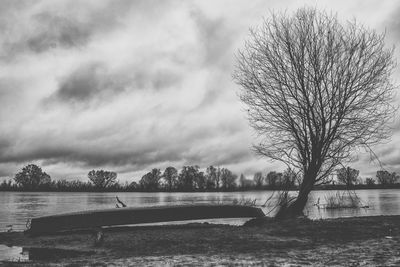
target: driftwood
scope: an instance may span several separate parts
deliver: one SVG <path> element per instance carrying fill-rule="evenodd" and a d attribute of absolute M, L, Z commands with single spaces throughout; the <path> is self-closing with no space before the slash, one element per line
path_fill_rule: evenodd
<path fill-rule="evenodd" d="M 116 207 L 119 208 L 121 207 L 119 205 L 117 204 L 122 204 L 120 205 L 125 208 L 126 206 L 127 208 L 127 205 L 121 201 L 118 197 L 117 195 L 116 198 L 116 199 L 118 203 L 117 202 Z"/>
<path fill-rule="evenodd" d="M 265 215 L 260 208 L 237 205 L 185 205 L 181 206 L 163 206 L 135 208 L 112 209 L 96 210 L 53 215 L 34 218 L 31 221 L 30 228 L 24 232 L 35 236 L 36 234 L 51 233 L 81 229 L 91 229 L 104 226 L 110 226 L 149 223 L 176 221 L 227 218 L 247 218 L 264 217 Z"/>

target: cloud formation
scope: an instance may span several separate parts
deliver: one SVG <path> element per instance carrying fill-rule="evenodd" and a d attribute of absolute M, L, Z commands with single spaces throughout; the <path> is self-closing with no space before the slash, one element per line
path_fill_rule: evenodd
<path fill-rule="evenodd" d="M 211 164 L 229 167 L 234 171 L 252 175 L 255 171 L 280 169 L 280 165 L 254 156 L 250 150 L 255 137 L 246 120 L 243 106 L 236 96 L 237 88 L 231 77 L 235 62 L 235 52 L 243 45 L 250 27 L 258 25 L 271 9 L 291 11 L 304 5 L 310 5 L 309 1 L 244 1 L 149 0 L 131 1 L 126 0 L 106 1 L 49 1 L 1 1 L 0 6 L 0 70 L 0 177 L 11 177 L 25 164 L 32 162 L 42 165 L 43 169 L 55 178 L 84 178 L 89 170 L 99 168 L 117 171 L 121 179 L 137 179 L 150 168 L 195 164 L 205 167 Z M 333 4 L 328 1 L 318 1 L 315 5 L 338 13 L 346 19 L 354 17 L 371 27 L 381 30 L 386 29 L 392 43 L 398 43 L 397 15 L 400 5 L 393 1 L 371 1 L 367 6 L 362 0 L 349 3 L 343 0 Z M 396 142 L 399 138 L 397 130 L 391 143 L 378 147 L 377 152 L 394 171 L 400 171 Z M 378 168 L 370 164 L 367 156 L 360 156 L 355 164 L 364 175 L 370 175 Z"/>

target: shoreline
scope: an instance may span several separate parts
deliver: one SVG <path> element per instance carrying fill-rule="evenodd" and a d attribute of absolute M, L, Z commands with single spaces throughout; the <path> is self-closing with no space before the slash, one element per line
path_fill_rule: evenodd
<path fill-rule="evenodd" d="M 283 190 L 292 191 L 298 191 L 298 188 L 283 189 L 281 188 L 270 188 L 267 187 L 258 189 L 254 188 L 244 189 L 226 190 L 222 190 L 216 191 L 217 190 L 201 191 L 167 191 L 163 190 L 155 191 L 131 190 L 44 190 L 46 189 L 30 190 L 19 189 L 13 190 L 4 190 L 0 189 L 0 192 L 15 193 L 13 192 L 22 193 L 218 193 L 241 192 L 246 192 L 269 191 L 278 191 Z M 368 190 L 396 190 L 400 189 L 400 184 L 396 184 L 391 186 L 379 185 L 374 186 L 360 185 L 356 185 L 351 187 L 347 187 L 342 185 L 328 186 L 318 187 L 313 189 L 313 191 L 345 191 Z"/>
<path fill-rule="evenodd" d="M 36 193 L 42 192 L 43 193 L 218 193 L 241 192 L 273 191 L 287 190 L 288 191 L 298 191 L 298 187 L 284 188 L 264 186 L 260 188 L 242 188 L 238 187 L 230 189 L 222 190 L 171 190 L 173 191 L 163 190 L 150 191 L 142 190 L 131 190 L 108 188 L 103 190 L 93 189 L 95 188 L 87 189 L 83 189 L 71 190 L 67 189 L 63 190 L 54 190 L 46 188 L 39 188 L 34 190 L 30 189 L 16 188 L 12 189 L 8 189 L 0 188 L 0 192 L 7 192 Z M 349 186 L 339 184 L 333 185 L 326 185 L 315 187 L 312 191 L 344 191 L 367 190 L 396 190 L 400 189 L 400 182 L 395 184 L 384 185 L 380 184 L 370 185 L 360 184 Z"/>
<path fill-rule="evenodd" d="M 6 263 L 14 266 L 39 266 L 43 265 L 62 266 L 67 264 L 86 265 L 99 264 L 105 266 L 109 264 L 124 265 L 151 265 L 164 264 L 168 265 L 183 264 L 197 265 L 212 264 L 228 265 L 233 264 L 251 265 L 270 264 L 280 265 L 286 263 L 297 265 L 310 265 L 319 266 L 332 265 L 349 266 L 359 262 L 361 266 L 376 265 L 395 266 L 400 264 L 400 216 L 374 216 L 370 217 L 354 217 L 318 220 L 299 219 L 291 221 L 278 222 L 270 218 L 251 221 L 242 226 L 201 223 L 194 223 L 179 225 L 138 226 L 109 228 L 103 230 L 103 240 L 101 244 L 95 244 L 96 232 L 84 231 L 34 237 L 25 236 L 22 232 L 0 233 L 0 244 L 11 246 L 19 246 L 36 253 L 36 259 L 30 262 L 20 263 Z M 52 258 L 46 259 L 40 258 L 47 248 L 47 253 L 57 254 Z"/>

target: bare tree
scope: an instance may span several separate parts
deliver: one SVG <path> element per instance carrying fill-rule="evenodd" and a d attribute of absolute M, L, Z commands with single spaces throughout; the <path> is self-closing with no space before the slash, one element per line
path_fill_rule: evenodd
<path fill-rule="evenodd" d="M 359 170 L 354 169 L 350 167 L 344 167 L 337 170 L 337 177 L 338 181 L 344 184 L 349 187 L 357 183 L 357 182 L 359 175 Z"/>
<path fill-rule="evenodd" d="M 236 186 L 235 182 L 237 179 L 237 175 L 233 174 L 230 170 L 226 168 L 222 168 L 221 171 L 221 188 L 225 190 L 234 188 Z"/>
<path fill-rule="evenodd" d="M 41 186 L 48 184 L 52 181 L 50 177 L 47 173 L 42 171 L 42 169 L 38 166 L 34 164 L 30 164 L 24 167 L 23 167 L 22 171 L 18 172 L 15 176 L 14 179 L 16 183 L 24 188 L 29 189 L 36 189 Z"/>
<path fill-rule="evenodd" d="M 262 172 L 256 172 L 253 177 L 253 182 L 254 180 L 255 185 L 257 188 L 261 188 L 263 184 L 264 180 L 264 175 L 263 177 Z"/>
<path fill-rule="evenodd" d="M 117 173 L 111 171 L 97 170 L 93 170 L 88 173 L 88 177 L 95 187 L 99 189 L 104 189 L 116 183 Z"/>
<path fill-rule="evenodd" d="M 139 182 L 141 189 L 147 191 L 156 191 L 159 189 L 160 185 L 160 180 L 162 176 L 160 169 L 154 168 L 151 171 L 142 176 L 141 180 Z"/>
<path fill-rule="evenodd" d="M 384 185 L 386 185 L 395 184 L 399 177 L 395 172 L 391 173 L 385 170 L 379 170 L 381 171 L 377 171 L 376 176 L 379 183 L 379 184 Z"/>
<path fill-rule="evenodd" d="M 166 168 L 162 176 L 165 180 L 167 184 L 167 187 L 169 191 L 173 191 L 171 190 L 176 186 L 178 177 L 178 172 L 176 168 L 170 166 Z"/>
<path fill-rule="evenodd" d="M 208 183 L 207 188 L 214 188 L 218 190 L 219 188 L 221 175 L 221 171 L 220 167 L 217 168 L 213 166 L 210 166 L 206 169 L 207 185 Z"/>
<path fill-rule="evenodd" d="M 298 9 L 292 16 L 285 14 L 273 14 L 270 19 L 266 19 L 261 27 L 251 30 L 251 35 L 243 50 L 239 51 L 234 78 L 241 87 L 240 99 L 248 106 L 248 114 L 251 125 L 259 135 L 261 142 L 254 146 L 255 151 L 259 154 L 284 163 L 301 174 L 299 193 L 297 198 L 289 205 L 278 212 L 277 217 L 285 218 L 301 215 L 307 201 L 308 196 L 314 185 L 326 182 L 328 177 L 340 163 L 350 158 L 354 149 L 363 147 L 367 149 L 389 137 L 391 132 L 387 122 L 393 117 L 396 110 L 391 103 L 394 91 L 390 77 L 395 65 L 393 58 L 393 49 L 386 49 L 384 45 L 384 34 L 378 34 L 372 30 L 367 29 L 355 22 L 340 23 L 336 16 L 308 8 Z"/>
<path fill-rule="evenodd" d="M 273 189 L 278 185 L 279 185 L 282 178 L 282 173 L 281 173 L 274 171 L 270 171 L 266 176 L 265 180 L 270 188 Z"/>

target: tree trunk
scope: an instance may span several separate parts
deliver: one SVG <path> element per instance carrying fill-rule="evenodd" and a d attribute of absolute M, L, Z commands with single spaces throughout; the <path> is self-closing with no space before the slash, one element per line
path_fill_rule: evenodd
<path fill-rule="evenodd" d="M 309 194 L 311 191 L 313 187 L 315 180 L 315 175 L 311 175 L 313 176 L 305 176 L 302 184 L 301 185 L 298 196 L 297 196 L 296 200 L 290 203 L 284 203 L 279 209 L 276 215 L 275 216 L 276 219 L 292 219 L 304 215 L 303 211 L 307 203 Z"/>

